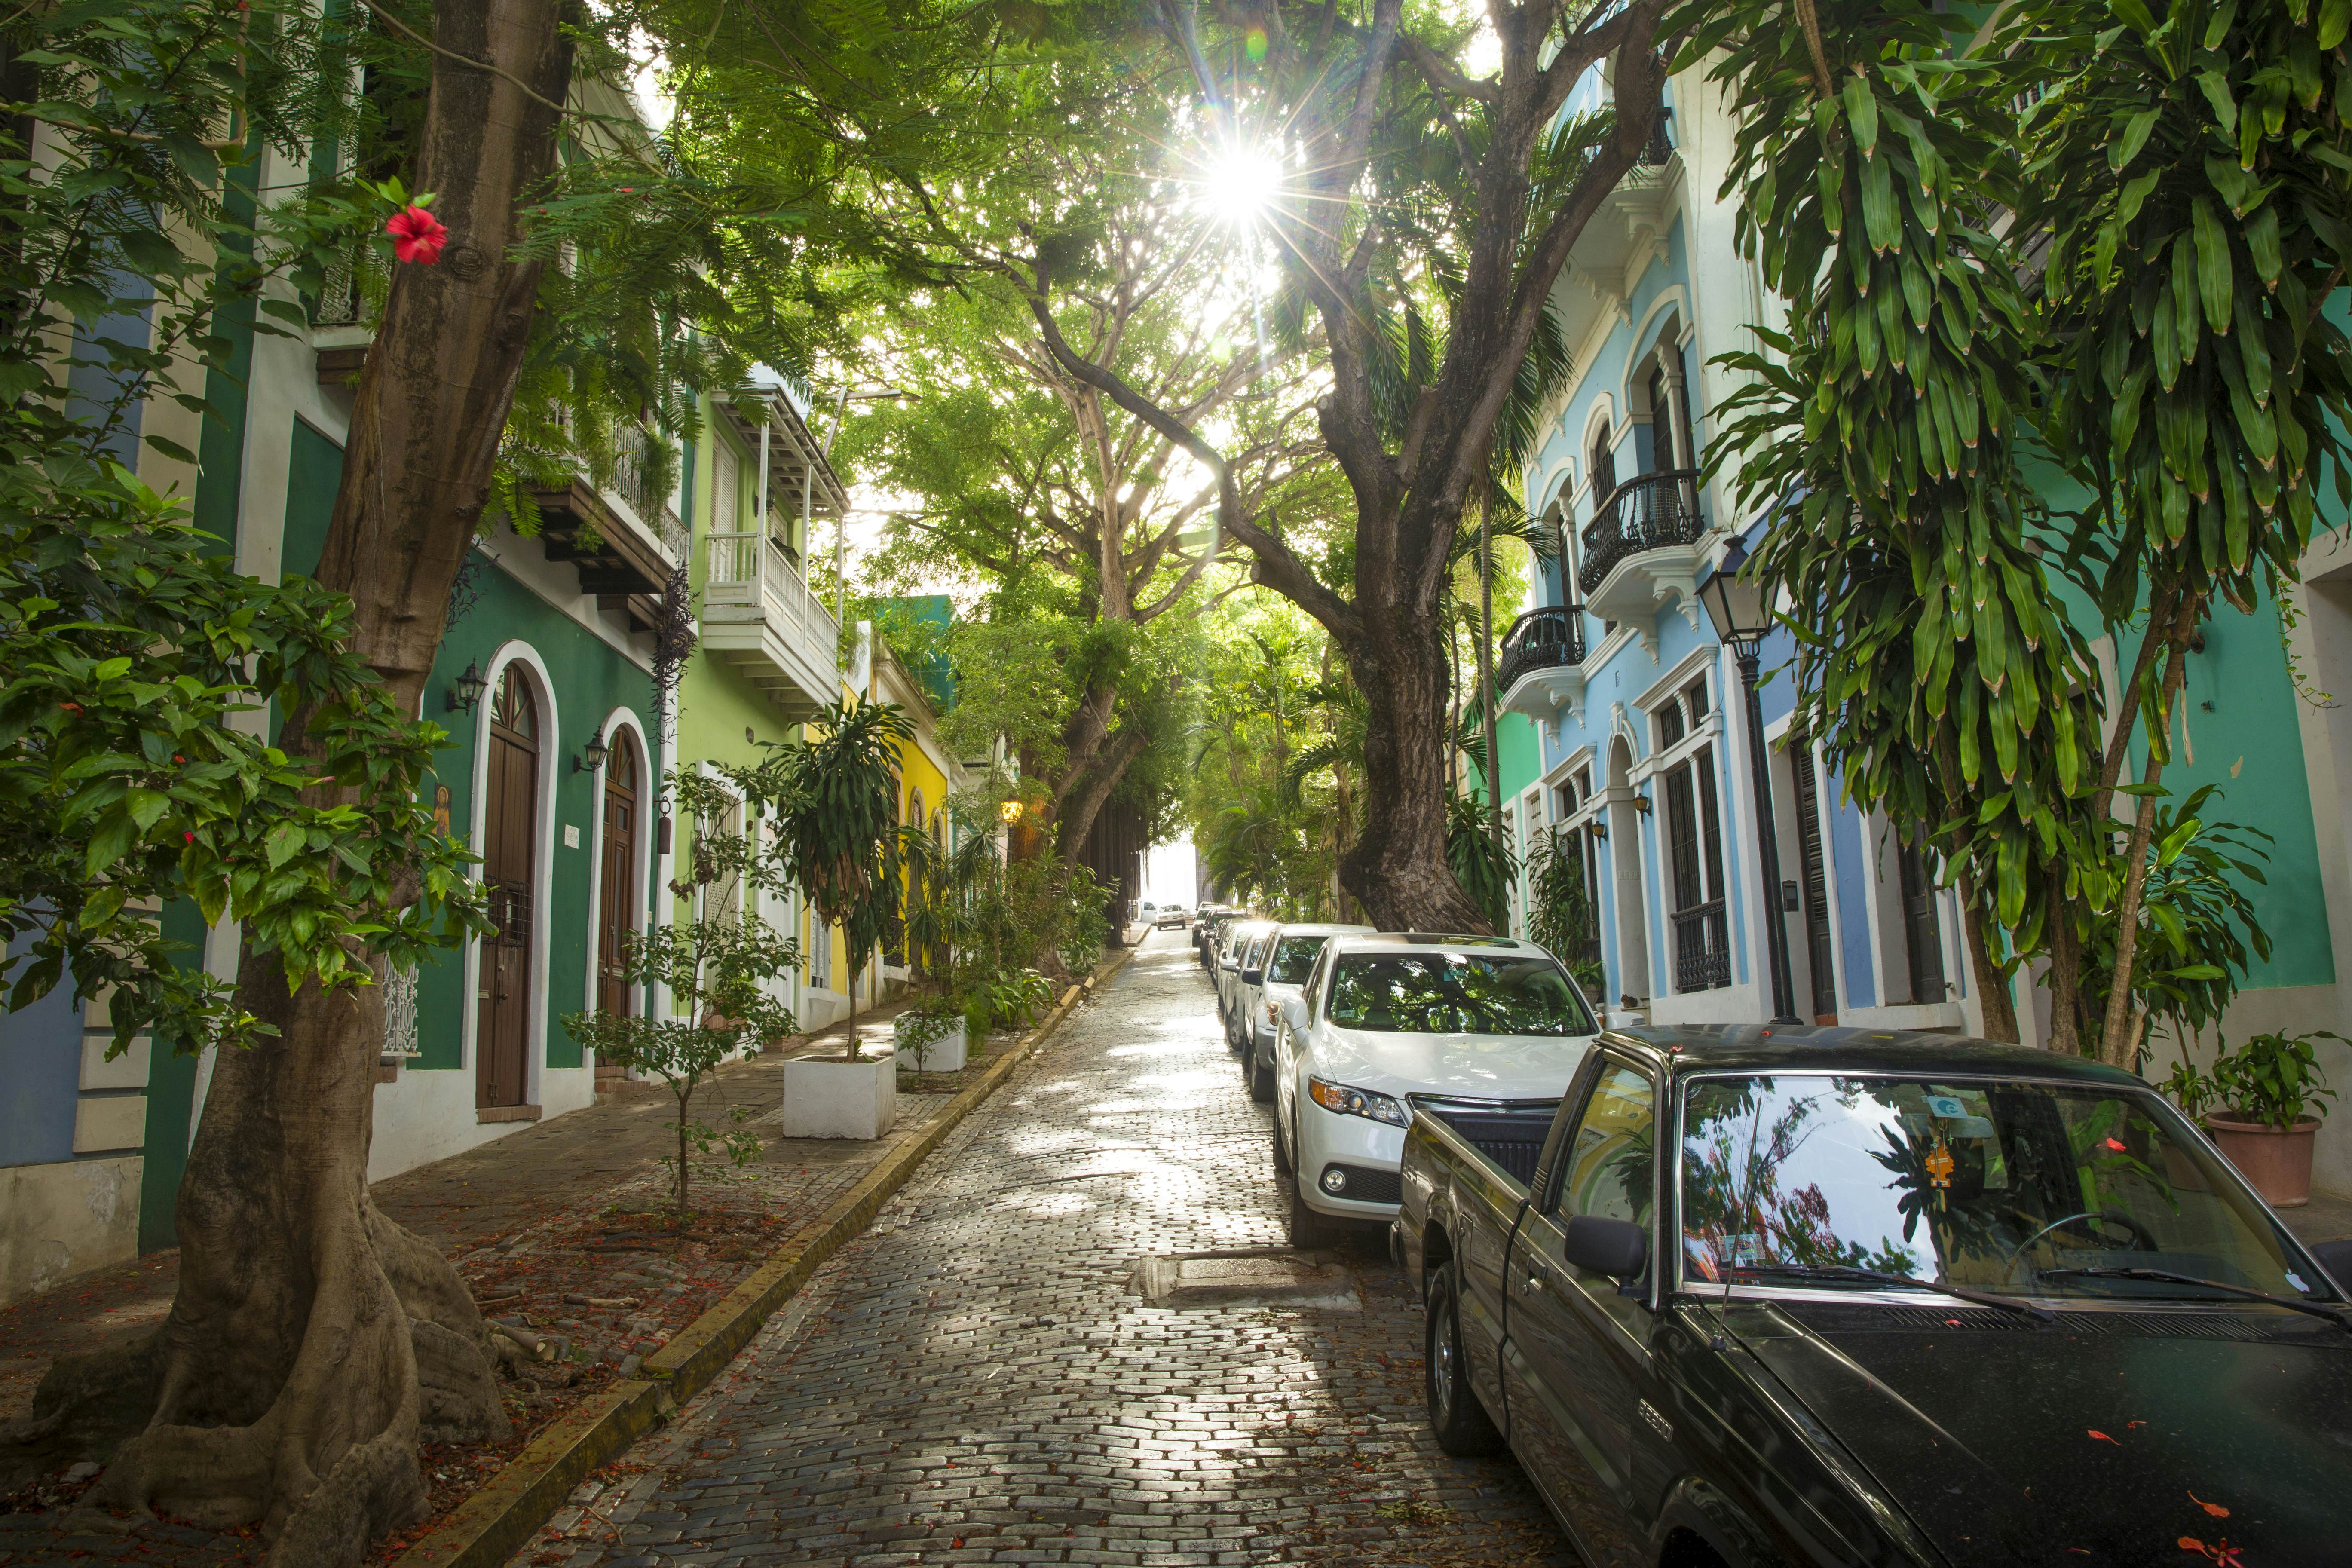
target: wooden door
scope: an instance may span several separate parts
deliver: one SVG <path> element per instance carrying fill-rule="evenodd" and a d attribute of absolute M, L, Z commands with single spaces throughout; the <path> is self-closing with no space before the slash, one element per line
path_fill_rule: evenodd
<path fill-rule="evenodd" d="M 1822 831 L 1817 772 L 1808 739 L 1801 734 L 1791 736 L 1788 748 L 1792 768 L 1810 977 L 1814 1021 L 1823 1026 L 1837 1023 L 1832 926 L 1826 891 L 1826 857 Z"/>
<path fill-rule="evenodd" d="M 525 1103 L 530 944 L 535 875 L 537 776 L 540 746 L 535 705 L 519 668 L 509 664 L 496 688 L 488 742 L 483 867 L 495 932 L 483 940 L 478 994 L 478 1107 L 505 1107 Z"/>
<path fill-rule="evenodd" d="M 628 986 L 624 971 L 628 935 L 635 930 L 638 901 L 634 872 L 637 863 L 637 764 L 634 741 L 625 731 L 614 738 L 605 771 L 598 942 L 599 965 L 598 1008 L 606 1014 L 622 1015 L 628 1010 Z"/>

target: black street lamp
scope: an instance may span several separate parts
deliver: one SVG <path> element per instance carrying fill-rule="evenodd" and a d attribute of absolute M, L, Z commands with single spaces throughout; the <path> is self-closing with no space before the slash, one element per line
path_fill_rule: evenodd
<path fill-rule="evenodd" d="M 466 670 L 456 678 L 451 690 L 446 700 L 447 711 L 474 710 L 487 689 L 488 681 L 480 673 L 478 661 L 470 661 Z"/>
<path fill-rule="evenodd" d="M 1720 642 L 1733 651 L 1741 673 L 1754 779 L 1756 825 L 1765 897 L 1760 910 L 1766 931 L 1775 1025 L 1800 1025 L 1802 1021 L 1794 1015 L 1787 935 L 1780 890 L 1780 871 L 1776 836 L 1772 830 L 1771 785 L 1757 684 L 1761 640 L 1772 623 L 1764 585 L 1741 577 L 1748 555 L 1743 539 L 1734 535 L 1717 569 L 1699 593 Z"/>

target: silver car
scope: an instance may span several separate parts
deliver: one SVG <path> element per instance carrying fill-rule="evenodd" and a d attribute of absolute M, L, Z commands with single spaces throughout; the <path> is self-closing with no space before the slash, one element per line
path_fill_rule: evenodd
<path fill-rule="evenodd" d="M 1272 922 L 1245 917 L 1229 921 L 1220 939 L 1212 974 L 1217 994 L 1217 1009 L 1220 1021 L 1225 1027 L 1229 1043 L 1232 1038 L 1232 1021 L 1237 999 L 1237 982 L 1242 958 L 1251 942 L 1272 929 Z"/>
<path fill-rule="evenodd" d="M 1328 937 L 1370 931 L 1370 927 L 1347 924 L 1305 923 L 1280 925 L 1270 935 L 1255 965 L 1241 970 L 1242 1016 L 1247 1037 L 1237 1044 L 1244 1051 L 1244 1070 L 1251 1099 L 1263 1103 L 1275 1098 L 1275 1047 L 1283 1007 L 1297 999 Z"/>

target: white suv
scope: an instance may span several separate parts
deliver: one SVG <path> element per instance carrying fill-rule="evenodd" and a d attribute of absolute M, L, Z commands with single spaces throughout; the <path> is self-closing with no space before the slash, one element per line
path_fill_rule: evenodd
<path fill-rule="evenodd" d="M 1283 1007 L 1276 1043 L 1274 1156 L 1278 1173 L 1290 1176 L 1290 1241 L 1296 1247 L 1325 1246 L 1350 1221 L 1389 1222 L 1399 1210 L 1401 1152 L 1415 1100 L 1433 1100 L 1462 1110 L 1522 1109 L 1558 1101 L 1599 1032 L 1591 1009 L 1564 968 L 1537 944 L 1508 938 L 1377 932 L 1328 938 L 1297 998 Z"/>

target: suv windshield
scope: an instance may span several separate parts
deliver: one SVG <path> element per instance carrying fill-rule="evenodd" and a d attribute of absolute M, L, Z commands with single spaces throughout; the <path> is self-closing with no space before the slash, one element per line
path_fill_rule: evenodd
<path fill-rule="evenodd" d="M 2219 1300 L 2231 1298 L 2192 1283 L 2107 1276 L 2110 1270 L 2157 1270 L 2298 1298 L 2333 1299 L 2326 1281 L 2298 1273 L 2278 1229 L 2215 1155 L 2146 1090 L 2028 1080 L 1933 1080 L 1817 1074 L 1694 1079 L 1686 1090 L 1682 1137 L 1682 1218 L 1686 1280 L 1757 1284 L 1795 1283 L 1810 1269 L 1864 1268 L 1985 1290 L 2038 1295 Z"/>
<path fill-rule="evenodd" d="M 1574 1036 L 1596 1032 L 1590 1015 L 1563 971 L 1549 956 L 1525 955 L 1509 957 L 1449 952 L 1402 955 L 1348 955 L 1338 960 L 1326 1016 L 1338 1026 L 1370 1032 Z"/>
<path fill-rule="evenodd" d="M 1313 968 L 1316 959 L 1329 938 L 1322 935 L 1286 936 L 1278 945 L 1266 972 L 1265 980 L 1268 984 L 1298 985 L 1303 984 Z"/>

